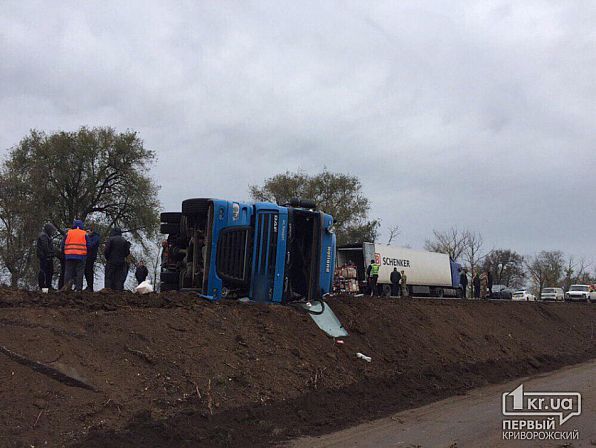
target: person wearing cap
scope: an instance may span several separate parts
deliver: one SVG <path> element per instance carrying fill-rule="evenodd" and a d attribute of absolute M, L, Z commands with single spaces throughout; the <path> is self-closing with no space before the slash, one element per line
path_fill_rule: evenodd
<path fill-rule="evenodd" d="M 73 283 L 76 291 L 81 291 L 83 287 L 83 278 L 88 250 L 89 242 L 87 233 L 84 229 L 83 221 L 79 220 L 74 220 L 71 230 L 69 229 L 63 242 L 63 249 L 65 264 L 65 279 L 64 290 L 71 290 Z"/>
<path fill-rule="evenodd" d="M 56 233 L 56 229 L 54 225 L 50 223 L 46 223 L 38 237 L 36 245 L 36 251 L 39 261 L 40 269 L 38 275 L 38 285 L 41 290 L 47 289 L 50 290 L 54 289 L 52 286 L 52 282 L 54 273 L 53 260 L 55 256 L 55 251 L 52 240 L 53 237 Z"/>

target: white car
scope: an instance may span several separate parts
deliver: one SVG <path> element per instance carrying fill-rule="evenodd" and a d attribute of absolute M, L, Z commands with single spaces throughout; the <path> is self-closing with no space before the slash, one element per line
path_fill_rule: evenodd
<path fill-rule="evenodd" d="M 535 301 L 536 299 L 534 295 L 529 293 L 527 290 L 523 289 L 521 290 L 517 290 L 513 293 L 512 298 L 513 301 Z"/>
<path fill-rule="evenodd" d="M 594 292 L 591 292 L 591 289 L 589 285 L 581 285 L 571 285 L 568 291 L 565 296 L 566 300 L 575 301 L 591 301 L 594 297 Z"/>
<path fill-rule="evenodd" d="M 565 297 L 565 294 L 562 288 L 557 288 L 547 287 L 542 290 L 541 299 L 543 301 L 564 301 Z"/>

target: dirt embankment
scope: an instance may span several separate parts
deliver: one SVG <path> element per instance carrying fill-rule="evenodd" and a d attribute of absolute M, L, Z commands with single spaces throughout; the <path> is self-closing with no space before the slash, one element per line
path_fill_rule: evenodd
<path fill-rule="evenodd" d="M 262 446 L 301 435 L 322 433 L 458 393 L 474 387 L 589 359 L 596 355 L 596 307 L 585 304 L 503 303 L 442 300 L 330 299 L 330 304 L 350 334 L 341 345 L 324 334 L 307 315 L 291 307 L 243 304 L 232 302 L 208 303 L 184 294 L 137 296 L 130 294 L 89 294 L 47 295 L 0 289 L 0 345 L 29 360 L 42 362 L 50 371 L 0 352 L 0 446 L 116 446 Z M 371 364 L 355 357 L 356 351 L 372 357 Z"/>

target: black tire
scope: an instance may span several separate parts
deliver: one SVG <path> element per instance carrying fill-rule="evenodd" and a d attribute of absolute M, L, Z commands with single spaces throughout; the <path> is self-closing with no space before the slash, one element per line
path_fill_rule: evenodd
<path fill-rule="evenodd" d="M 178 290 L 178 284 L 161 282 L 160 285 L 160 292 L 171 291 Z"/>
<path fill-rule="evenodd" d="M 160 222 L 164 223 L 175 224 L 179 224 L 181 219 L 182 213 L 178 212 L 164 212 L 160 214 Z"/>
<path fill-rule="evenodd" d="M 173 271 L 162 271 L 160 274 L 160 279 L 162 283 L 170 283 L 178 285 L 179 277 L 179 272 Z"/>
<path fill-rule="evenodd" d="M 187 216 L 206 215 L 208 211 L 209 207 L 209 199 L 205 198 L 195 198 L 191 199 L 187 199 L 182 202 L 182 214 Z"/>
<path fill-rule="evenodd" d="M 386 297 L 390 297 L 391 295 L 391 286 L 387 284 L 383 284 L 381 288 L 382 290 L 382 296 Z"/>
<path fill-rule="evenodd" d="M 180 225 L 175 223 L 161 223 L 160 226 L 160 233 L 165 234 L 171 235 L 175 235 L 180 233 Z"/>

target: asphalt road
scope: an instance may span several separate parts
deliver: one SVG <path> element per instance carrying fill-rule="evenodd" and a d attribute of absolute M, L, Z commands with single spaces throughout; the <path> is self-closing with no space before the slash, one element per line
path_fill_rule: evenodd
<path fill-rule="evenodd" d="M 596 446 L 596 361 L 564 368 L 560 370 L 527 378 L 522 378 L 506 384 L 492 385 L 471 391 L 467 395 L 454 397 L 422 407 L 401 412 L 387 418 L 360 425 L 338 432 L 319 437 L 298 439 L 288 445 L 293 448 L 377 448 L 402 447 L 413 448 L 522 447 L 563 447 L 572 448 Z M 579 430 L 579 439 L 573 441 L 561 440 L 549 441 L 503 440 L 501 405 L 502 393 L 512 391 L 523 383 L 525 391 L 553 391 L 580 392 L 582 396 L 582 413 L 566 422 L 557 430 L 564 431 Z"/>

